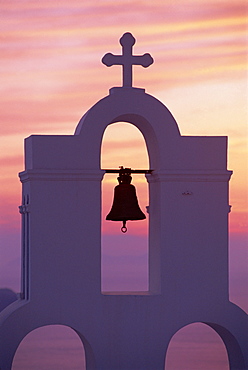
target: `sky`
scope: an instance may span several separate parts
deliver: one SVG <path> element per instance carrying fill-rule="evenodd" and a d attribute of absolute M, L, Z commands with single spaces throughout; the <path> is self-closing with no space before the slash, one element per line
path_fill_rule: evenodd
<path fill-rule="evenodd" d="M 21 186 L 17 174 L 24 169 L 23 140 L 32 134 L 73 134 L 78 121 L 89 108 L 108 93 L 109 88 L 121 85 L 121 67 L 115 66 L 108 68 L 101 63 L 101 59 L 106 52 L 121 54 L 119 39 L 124 32 L 131 32 L 136 39 L 134 54 L 151 53 L 155 63 L 147 69 L 137 66 L 133 67 L 135 87 L 141 87 L 164 103 L 175 117 L 182 135 L 221 135 L 228 136 L 228 169 L 233 170 L 230 186 L 230 202 L 232 209 L 229 220 L 230 238 L 230 298 L 244 309 L 248 307 L 245 288 L 247 283 L 248 199 L 248 159 L 247 56 L 247 6 L 245 0 L 179 0 L 175 1 L 101 0 L 40 1 L 20 0 L 6 1 L 0 0 L 0 23 L 1 51 L 0 75 L 1 79 L 0 92 L 1 103 L 0 146 L 1 189 L 0 196 L 0 288 L 8 287 L 18 292 L 20 288 L 20 217 L 18 210 L 21 200 Z M 146 257 L 147 249 L 146 241 L 147 222 L 130 223 L 129 234 L 134 236 L 134 249 L 117 253 L 112 244 L 121 243 L 118 225 L 111 225 L 103 221 L 103 284 L 110 289 L 111 274 L 119 273 L 110 269 L 114 262 L 125 261 L 121 269 L 126 279 L 116 278 L 121 288 L 126 289 L 131 283 L 145 290 L 147 263 Z M 121 123 L 106 130 L 102 148 L 102 168 L 123 166 L 141 168 L 148 166 L 146 150 L 140 133 L 129 125 Z M 109 211 L 113 189 L 116 182 L 115 176 L 105 175 L 103 185 L 103 214 Z M 147 186 L 143 177 L 136 176 L 134 180 L 142 210 L 147 204 Z M 130 268 L 130 258 L 133 262 L 132 274 Z"/>

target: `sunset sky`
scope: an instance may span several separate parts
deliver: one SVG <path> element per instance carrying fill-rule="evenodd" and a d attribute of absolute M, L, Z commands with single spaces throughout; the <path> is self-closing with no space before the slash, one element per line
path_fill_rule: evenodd
<path fill-rule="evenodd" d="M 247 259 L 248 224 L 247 220 L 248 208 L 248 141 L 247 124 L 248 120 L 247 97 L 247 8 L 245 0 L 152 0 L 62 0 L 58 1 L 18 0 L 8 1 L 0 0 L 1 74 L 0 96 L 1 100 L 0 151 L 1 183 L 0 206 L 1 215 L 0 286 L 19 291 L 20 269 L 20 217 L 18 210 L 21 200 L 21 186 L 17 173 L 23 170 L 23 140 L 32 134 L 73 134 L 78 121 L 89 108 L 108 93 L 109 88 L 122 85 L 120 66 L 107 67 L 100 62 L 105 53 L 121 54 L 119 39 L 126 32 L 131 32 L 136 39 L 134 54 L 151 53 L 155 63 L 146 69 L 139 66 L 134 67 L 134 86 L 141 87 L 164 103 L 175 117 L 182 135 L 228 136 L 228 169 L 234 171 L 230 183 L 230 202 L 232 209 L 230 216 L 230 288 L 233 300 L 244 308 L 248 306 L 245 297 L 245 274 Z M 103 148 L 102 168 L 123 166 L 148 167 L 147 157 L 140 133 L 126 124 L 119 124 L 111 130 L 107 130 Z M 105 176 L 104 184 L 107 196 L 102 200 L 107 213 L 116 177 Z M 146 186 L 142 177 L 136 177 L 136 185 L 139 190 L 142 209 L 146 204 Z M 131 226 L 130 234 L 141 236 L 146 234 L 146 223 Z M 119 225 L 111 227 L 103 223 L 103 232 L 105 236 L 119 232 Z M 126 157 L 120 156 L 122 147 Z"/>

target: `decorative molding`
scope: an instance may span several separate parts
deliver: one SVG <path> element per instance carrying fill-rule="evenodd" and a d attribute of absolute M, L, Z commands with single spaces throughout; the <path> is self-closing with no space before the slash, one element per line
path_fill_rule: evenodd
<path fill-rule="evenodd" d="M 27 170 L 19 173 L 20 180 L 23 183 L 30 181 L 101 181 L 105 172 L 104 170 L 55 170 L 57 169 L 51 170 L 42 169 L 38 170 Z"/>
<path fill-rule="evenodd" d="M 190 171 L 182 170 L 175 170 L 173 171 L 169 170 L 167 171 L 155 171 L 151 174 L 146 175 L 148 183 L 159 182 L 216 182 L 225 182 L 229 181 L 233 171 L 225 170 L 208 170 L 204 171 L 198 170 L 194 171 L 194 170 Z"/>

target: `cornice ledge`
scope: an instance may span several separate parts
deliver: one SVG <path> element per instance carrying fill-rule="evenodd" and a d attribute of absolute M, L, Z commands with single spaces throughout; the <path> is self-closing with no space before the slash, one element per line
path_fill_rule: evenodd
<path fill-rule="evenodd" d="M 19 176 L 22 183 L 29 181 L 101 181 L 105 172 L 104 170 L 76 170 L 66 169 L 62 170 L 46 169 L 30 169 L 19 173 Z"/>
<path fill-rule="evenodd" d="M 172 182 L 176 181 L 191 182 L 225 182 L 229 181 L 233 171 L 225 170 L 161 170 L 159 171 L 155 171 L 151 174 L 146 175 L 147 180 L 149 183 L 156 182 Z"/>

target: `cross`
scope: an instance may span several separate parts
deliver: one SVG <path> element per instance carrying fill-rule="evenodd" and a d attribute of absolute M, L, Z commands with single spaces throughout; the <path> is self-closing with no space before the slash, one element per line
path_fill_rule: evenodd
<path fill-rule="evenodd" d="M 132 48 L 135 43 L 135 39 L 131 33 L 126 33 L 120 38 L 120 43 L 122 46 L 122 55 L 114 55 L 111 53 L 106 53 L 102 59 L 102 63 L 109 67 L 113 65 L 123 65 L 123 87 L 132 87 L 132 65 L 140 65 L 146 68 L 153 63 L 153 59 L 149 53 L 142 55 L 132 55 Z"/>

